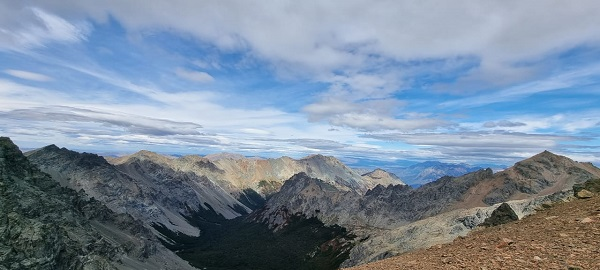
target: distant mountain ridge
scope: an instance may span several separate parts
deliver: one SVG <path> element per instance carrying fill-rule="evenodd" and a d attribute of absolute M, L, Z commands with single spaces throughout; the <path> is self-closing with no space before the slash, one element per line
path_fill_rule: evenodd
<path fill-rule="evenodd" d="M 484 168 L 477 166 L 473 166 L 463 163 L 457 164 L 449 163 L 445 163 L 437 161 L 425 161 L 427 162 L 418 163 L 410 166 L 395 170 L 396 174 L 407 183 L 411 185 L 422 185 L 436 180 L 444 176 L 451 176 L 455 177 L 479 170 Z"/>

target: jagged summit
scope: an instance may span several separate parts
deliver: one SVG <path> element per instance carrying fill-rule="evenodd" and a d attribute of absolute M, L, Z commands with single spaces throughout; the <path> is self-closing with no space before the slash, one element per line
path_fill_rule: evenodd
<path fill-rule="evenodd" d="M 539 161 L 550 160 L 555 161 L 564 159 L 573 161 L 572 160 L 565 156 L 556 154 L 547 150 L 545 150 L 529 158 L 525 159 L 519 162 L 535 161 Z"/>
<path fill-rule="evenodd" d="M 340 160 L 333 156 L 327 156 L 320 154 L 314 154 L 310 155 L 300 159 L 300 161 L 304 161 L 323 162 L 327 162 L 335 164 L 342 164 L 342 162 Z"/>
<path fill-rule="evenodd" d="M 54 144 L 49 144 L 51 145 L 48 145 L 42 148 L 43 149 L 49 151 L 56 151 L 60 150 L 60 148 Z"/>
<path fill-rule="evenodd" d="M 150 160 L 154 162 L 166 162 L 171 159 L 173 159 L 172 157 L 159 154 L 158 153 L 146 150 L 141 150 L 137 152 L 130 155 L 126 155 L 121 157 L 113 158 L 110 163 L 117 164 L 122 164 L 127 162 L 131 162 L 135 160 Z"/>
<path fill-rule="evenodd" d="M 71 163 L 75 166 L 81 166 L 88 169 L 93 168 L 96 166 L 105 166 L 109 165 L 107 161 L 103 157 L 93 153 L 89 153 L 85 152 L 81 153 L 64 148 L 60 148 L 53 144 L 41 148 L 30 151 L 24 154 L 28 157 L 35 156 L 44 156 L 50 159 L 54 159 L 54 163 L 55 162 L 67 161 Z"/>
<path fill-rule="evenodd" d="M 14 175 L 20 178 L 24 178 L 26 174 L 31 173 L 31 165 L 27 159 L 22 153 L 18 147 L 14 144 L 10 138 L 6 137 L 0 137 L 0 176 L 4 178 L 10 175 Z"/>

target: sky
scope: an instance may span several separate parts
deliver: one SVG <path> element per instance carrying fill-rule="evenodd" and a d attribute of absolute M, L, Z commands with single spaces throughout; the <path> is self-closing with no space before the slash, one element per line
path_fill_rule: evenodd
<path fill-rule="evenodd" d="M 264 157 L 290 156 L 296 158 L 314 154 L 332 155 L 352 166 L 401 163 L 431 160 L 455 163 L 508 165 L 546 150 L 578 160 L 600 164 L 600 2 L 595 0 L 561 1 L 548 0 L 446 1 L 378 1 L 344 0 L 318 1 L 175 0 L 167 1 L 137 0 L 122 1 L 60 0 L 32 1 L 0 0 L 0 135 L 12 138 L 21 148 L 35 148 L 53 144 L 75 150 L 102 153 L 131 153 L 142 149 L 171 154 L 205 154 L 225 152 Z"/>

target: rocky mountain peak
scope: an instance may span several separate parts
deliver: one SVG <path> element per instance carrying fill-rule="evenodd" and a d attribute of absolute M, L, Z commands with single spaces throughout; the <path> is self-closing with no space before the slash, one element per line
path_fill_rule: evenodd
<path fill-rule="evenodd" d="M 555 154 L 547 150 L 544 150 L 544 151 L 522 161 L 520 162 L 541 162 L 550 161 L 555 162 L 563 160 L 567 160 L 572 161 L 572 160 L 564 156 Z"/>
<path fill-rule="evenodd" d="M 332 156 L 327 156 L 320 154 L 313 154 L 301 159 L 301 160 L 319 162 L 324 162 L 336 164 L 341 164 L 341 161 L 340 161 L 336 158 Z"/>
<path fill-rule="evenodd" d="M 129 156 L 132 158 L 145 159 L 155 160 L 159 160 L 167 158 L 167 156 L 161 155 L 157 153 L 151 151 L 145 150 L 141 150 Z"/>
<path fill-rule="evenodd" d="M 60 149 L 59 147 L 54 144 L 51 144 L 46 146 L 42 148 L 40 148 L 46 151 L 59 151 Z"/>
<path fill-rule="evenodd" d="M 35 150 L 26 153 L 27 156 L 41 156 L 52 157 L 56 159 L 61 159 L 61 160 L 70 162 L 74 165 L 80 166 L 84 168 L 90 169 L 94 168 L 98 166 L 108 166 L 108 163 L 103 157 L 93 153 L 85 153 L 87 152 L 80 153 L 64 148 L 60 148 L 55 145 L 48 145 L 48 146 Z"/>
<path fill-rule="evenodd" d="M 120 157 L 111 159 L 111 163 L 114 165 L 136 162 L 137 161 L 151 161 L 155 163 L 163 163 L 167 162 L 172 159 L 171 157 L 162 155 L 151 151 L 145 150 L 141 150 L 133 154 Z"/>
<path fill-rule="evenodd" d="M 29 162 L 17 146 L 13 143 L 11 139 L 7 137 L 0 137 L 0 173 L 3 178 L 13 175 L 19 178 L 23 178 L 31 169 Z"/>
<path fill-rule="evenodd" d="M 376 183 L 378 185 L 396 185 L 400 184 L 402 185 L 406 185 L 399 177 L 392 173 L 391 173 L 379 168 L 376 169 L 368 173 L 366 173 L 362 175 L 363 179 L 367 179 L 372 182 Z"/>

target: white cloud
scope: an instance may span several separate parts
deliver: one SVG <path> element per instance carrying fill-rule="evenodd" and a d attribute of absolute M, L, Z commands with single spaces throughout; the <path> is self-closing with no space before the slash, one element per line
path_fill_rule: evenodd
<path fill-rule="evenodd" d="M 253 128 L 244 128 L 240 130 L 240 131 L 247 134 L 262 135 L 268 135 L 272 133 L 266 130 L 259 129 Z"/>
<path fill-rule="evenodd" d="M 589 84 L 590 78 L 600 73 L 600 65 L 595 64 L 593 65 L 585 66 L 552 75 L 548 77 L 520 84 L 506 88 L 496 92 L 488 92 L 466 98 L 453 100 L 439 104 L 443 107 L 476 107 L 515 100 L 535 94 L 540 93 L 565 89 Z"/>
<path fill-rule="evenodd" d="M 6 15 L 5 19 L 0 21 L 0 49 L 22 50 L 31 47 L 45 46 L 48 42 L 56 42 L 69 43 L 78 42 L 85 39 L 90 29 L 89 25 L 85 23 L 72 23 L 54 14 L 48 12 L 41 8 L 25 6 L 14 6 L 8 3 L 0 3 L 0 9 L 5 9 L 0 15 Z"/>
<path fill-rule="evenodd" d="M 70 121 L 48 123 L 41 115 L 26 114 L 19 125 L 44 132 L 48 142 L 57 142 L 58 134 L 78 135 L 77 143 L 114 142 L 147 145 L 217 148 L 234 152 L 245 151 L 298 154 L 307 149 L 340 155 L 389 159 L 410 157 L 435 158 L 507 159 L 533 154 L 541 148 L 556 148 L 560 142 L 578 139 L 570 136 L 547 136 L 535 132 L 551 128 L 568 132 L 578 132 L 597 125 L 597 113 L 577 118 L 575 114 L 524 116 L 460 125 L 476 131 L 485 126 L 512 132 L 496 133 L 477 132 L 448 134 L 414 133 L 437 130 L 450 124 L 432 115 L 409 112 L 401 94 L 412 86 L 410 79 L 422 75 L 451 74 L 468 69 L 453 83 L 460 93 L 469 88 L 510 85 L 535 76 L 542 70 L 535 60 L 582 45 L 596 46 L 600 38 L 600 2 L 591 0 L 582 0 L 573 5 L 560 1 L 440 1 L 426 0 L 417 2 L 352 0 L 322 1 L 271 1 L 258 4 L 242 0 L 224 1 L 145 1 L 140 0 L 122 1 L 40 1 L 32 8 L 29 1 L 0 1 L 0 50 L 43 47 L 54 42 L 71 43 L 85 40 L 92 29 L 86 20 L 103 23 L 115 20 L 129 36 L 164 31 L 191 38 L 192 43 L 214 47 L 228 55 L 242 55 L 290 78 L 328 85 L 302 110 L 312 122 L 308 124 L 303 114 L 270 107 L 250 109 L 229 106 L 220 93 L 190 89 L 165 89 L 150 78 L 148 82 L 136 82 L 115 71 L 107 71 L 77 63 L 57 62 L 50 58 L 47 62 L 69 68 L 77 75 L 88 76 L 117 90 L 106 93 L 106 100 L 93 100 L 52 90 L 29 87 L 0 79 L 0 110 L 13 118 L 19 109 L 31 109 L 66 104 L 75 109 L 63 112 Z M 583 84 L 600 69 L 589 66 L 510 87 L 499 92 L 460 99 L 442 105 L 466 108 L 513 100 L 530 95 Z M 208 72 L 226 69 L 211 55 L 175 66 L 193 65 L 204 72 L 181 68 L 166 70 L 184 79 L 203 83 L 215 80 Z M 33 80 L 46 80 L 45 75 L 13 72 L 12 76 Z M 149 100 L 145 105 L 128 99 L 134 93 Z M 13 123 L 7 118 L 0 118 L 3 133 Z M 371 137 L 360 137 L 356 130 L 377 133 Z M 381 147 L 376 144 L 389 141 L 399 144 Z M 11 129 L 18 134 L 26 133 L 22 129 Z M 97 113 L 81 113 L 83 108 Z M 399 150 L 408 145 L 412 151 Z M 196 135 L 200 124 L 204 128 Z M 68 136 L 61 139 L 69 144 Z"/>
<path fill-rule="evenodd" d="M 400 1 L 394 2 L 374 2 L 365 0 L 343 1 L 271 1 L 258 4 L 240 0 L 234 1 L 139 1 L 127 1 L 83 2 L 79 1 L 41 2 L 36 13 L 45 23 L 54 26 L 46 29 L 53 36 L 65 40 L 81 37 L 76 29 L 40 10 L 48 10 L 60 15 L 66 14 L 78 18 L 92 17 L 99 21 L 106 21 L 109 15 L 119 21 L 130 31 L 149 29 L 171 29 L 191 34 L 200 40 L 212 43 L 224 50 L 245 51 L 285 68 L 293 66 L 298 70 L 312 70 L 321 74 L 336 70 L 363 68 L 373 61 L 373 55 L 399 61 L 443 58 L 452 58 L 458 55 L 467 56 L 477 56 L 483 59 L 484 68 L 509 69 L 516 61 L 533 58 L 582 44 L 599 42 L 600 30 L 593 25 L 600 25 L 600 4 L 593 0 L 583 0 L 573 4 L 566 4 L 562 1 L 497 1 L 475 2 L 466 0 L 447 2 L 429 0 L 416 3 Z M 5 13 L 19 11 L 24 4 L 4 4 Z M 521 76 L 515 73 L 505 73 L 514 76 Z"/>
<path fill-rule="evenodd" d="M 428 146 L 458 147 L 468 149 L 478 148 L 495 149 L 505 148 L 514 151 L 514 149 L 551 149 L 555 147 L 559 141 L 574 141 L 580 139 L 576 137 L 536 134 L 512 133 L 494 133 L 472 132 L 470 133 L 456 133 L 452 134 L 434 133 L 393 134 L 385 134 L 369 135 L 369 137 L 386 140 L 391 140 L 402 141 L 413 145 Z"/>
<path fill-rule="evenodd" d="M 494 121 L 486 122 L 483 125 L 483 127 L 488 128 L 506 128 L 517 127 L 526 126 L 527 124 L 520 122 L 514 122 L 506 120 L 500 120 L 502 121 L 492 122 Z"/>
<path fill-rule="evenodd" d="M 15 77 L 27 80 L 38 81 L 42 82 L 54 80 L 50 77 L 39 73 L 30 72 L 28 71 L 9 69 L 6 70 L 4 70 L 4 73 L 8 74 Z"/>
<path fill-rule="evenodd" d="M 600 120 L 600 111 L 596 110 L 585 110 L 575 113 L 571 112 L 567 113 L 561 113 L 549 115 L 521 115 L 502 120 L 494 121 L 488 121 L 481 123 L 461 123 L 460 126 L 467 130 L 483 130 L 488 129 L 501 130 L 506 132 L 525 133 L 547 132 L 551 130 L 555 133 L 562 132 L 566 132 L 570 134 L 574 134 L 589 129 L 597 127 Z"/>
<path fill-rule="evenodd" d="M 406 132 L 411 132 L 417 130 L 429 130 L 438 128 L 438 127 L 447 125 L 446 121 L 434 119 L 399 119 L 377 115 L 361 113 L 344 113 L 346 114 L 335 115 L 329 119 L 329 123 L 338 126 L 344 126 L 366 131 L 395 130 Z"/>
<path fill-rule="evenodd" d="M 176 68 L 175 74 L 180 77 L 185 79 L 202 83 L 206 83 L 214 81 L 214 78 L 209 74 L 205 72 L 199 71 L 195 71 L 187 70 L 182 68 L 178 68 L 177 70 Z"/>

